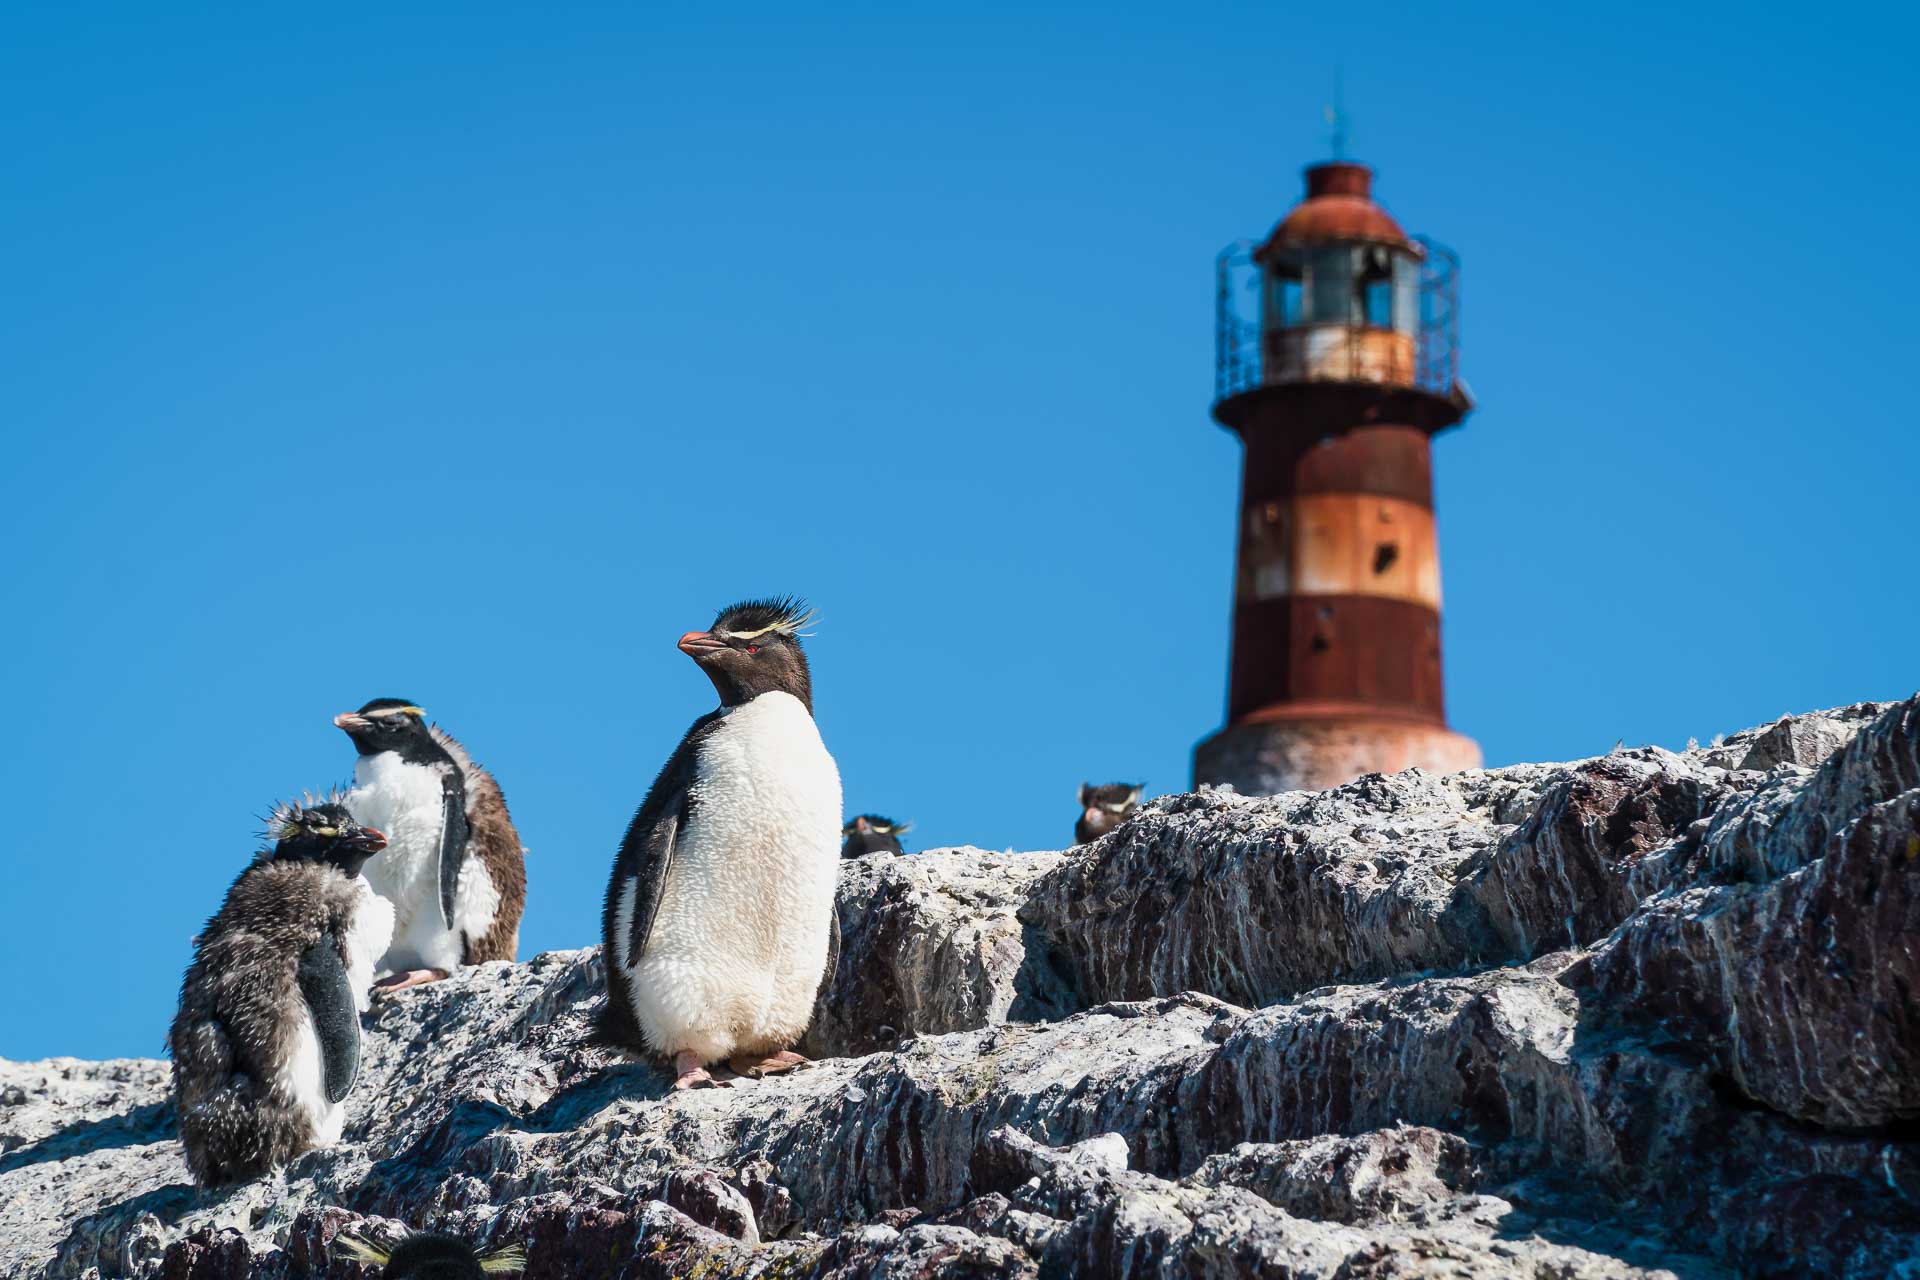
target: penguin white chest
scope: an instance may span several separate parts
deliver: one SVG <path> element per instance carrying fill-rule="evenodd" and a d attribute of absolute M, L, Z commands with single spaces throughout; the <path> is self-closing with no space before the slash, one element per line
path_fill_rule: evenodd
<path fill-rule="evenodd" d="M 698 745 L 687 821 L 679 832 L 654 927 L 639 963 L 632 966 L 635 1013 L 650 1043 L 663 1054 L 692 1049 L 709 1062 L 737 1051 L 783 1049 L 805 1030 L 824 971 L 838 874 L 841 792 L 838 771 L 804 705 L 787 693 L 773 691 L 729 711 Z"/>
<path fill-rule="evenodd" d="M 315 1144 L 327 1146 L 339 1139 L 345 1121 L 345 1104 L 333 1102 L 326 1092 L 323 1052 L 313 1014 L 303 1006 L 296 1013 L 290 1054 L 277 1073 L 276 1085 L 306 1112 L 313 1126 Z M 362 1014 L 370 1008 L 370 990 L 376 961 L 389 947 L 393 932 L 393 911 L 389 902 L 376 894 L 363 876 L 357 879 L 358 902 L 340 941 L 356 1007 Z"/>
<path fill-rule="evenodd" d="M 445 808 L 442 768 L 405 761 L 395 751 L 360 757 L 355 768 L 355 786 L 345 801 L 355 820 L 384 832 L 388 846 L 368 862 L 363 873 L 375 892 L 393 905 L 393 944 L 377 965 L 383 972 L 422 967 L 452 970 L 458 966 L 462 949 L 457 932 L 447 929 L 441 913 L 439 871 Z"/>

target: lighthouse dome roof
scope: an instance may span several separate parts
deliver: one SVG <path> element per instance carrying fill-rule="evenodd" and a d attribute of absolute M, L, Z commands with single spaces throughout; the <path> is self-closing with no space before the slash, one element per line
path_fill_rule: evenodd
<path fill-rule="evenodd" d="M 1262 260 L 1284 247 L 1335 242 L 1365 242 L 1389 244 L 1420 252 L 1393 217 L 1370 197 L 1372 171 L 1364 165 L 1342 160 L 1313 165 L 1306 170 L 1307 196 L 1288 213 L 1254 255 Z"/>

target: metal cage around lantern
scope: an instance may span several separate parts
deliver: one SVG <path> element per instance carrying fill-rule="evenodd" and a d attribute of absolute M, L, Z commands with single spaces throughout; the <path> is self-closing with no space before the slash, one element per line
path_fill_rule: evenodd
<path fill-rule="evenodd" d="M 1241 240 L 1221 252 L 1216 261 L 1216 402 L 1265 386 L 1298 381 L 1380 381 L 1356 373 L 1370 367 L 1370 348 L 1381 327 L 1361 323 L 1321 327 L 1316 334 L 1316 356 L 1312 369 L 1284 368 L 1273 357 L 1276 341 L 1291 330 L 1271 325 L 1266 296 L 1266 271 L 1254 258 L 1255 242 Z M 1426 237 L 1413 238 L 1420 248 L 1417 306 L 1411 367 L 1390 380 L 1442 397 L 1453 395 L 1459 375 L 1459 260 L 1450 249 Z M 1343 360 L 1329 358 L 1329 343 L 1346 344 Z"/>

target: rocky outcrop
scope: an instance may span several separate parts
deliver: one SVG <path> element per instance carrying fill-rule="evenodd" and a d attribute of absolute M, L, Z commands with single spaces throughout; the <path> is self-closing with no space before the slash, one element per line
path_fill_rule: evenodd
<path fill-rule="evenodd" d="M 412 1225 L 528 1248 L 530 1276 L 1533 1276 L 1901 1275 L 1920 1271 L 1920 1147 L 1914 1143 L 1920 1000 L 1920 701 L 1788 718 L 1702 749 L 1620 751 L 1591 761 L 1436 776 L 1416 772 L 1258 801 L 1212 791 L 1160 799 L 1103 841 L 1063 853 L 1008 855 L 967 849 L 848 862 L 839 893 L 843 954 L 807 1045 L 817 1064 L 790 1075 L 675 1096 L 657 1065 L 617 1060 L 585 1038 L 601 979 L 594 949 L 479 967 L 375 1005 L 344 1139 L 264 1181 L 213 1194 L 190 1188 L 174 1137 L 164 1062 L 0 1064 L 0 1273 L 43 1276 L 242 1277 L 362 1274 L 328 1252 L 340 1229 L 388 1239 Z"/>
<path fill-rule="evenodd" d="M 802 1049 L 810 1056 L 857 1055 L 895 1046 L 903 1036 L 961 1030 L 1009 1020 L 1025 1022 L 1060 1016 L 1075 1007 L 1076 994 L 1017 916 L 1034 878 L 1061 862 L 1056 853 L 1008 854 L 963 847 L 907 857 L 879 854 L 843 863 L 839 896 L 842 953 Z"/>

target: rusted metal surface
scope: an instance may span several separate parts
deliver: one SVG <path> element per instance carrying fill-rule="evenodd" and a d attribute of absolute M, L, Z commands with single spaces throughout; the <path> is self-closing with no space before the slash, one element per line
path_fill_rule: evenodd
<path fill-rule="evenodd" d="M 1239 560 L 1238 599 L 1243 602 L 1271 600 L 1287 596 L 1365 595 L 1417 603 L 1439 611 L 1441 596 L 1434 514 L 1427 506 L 1394 498 L 1360 494 L 1311 494 L 1251 504 L 1245 509 Z"/>
<path fill-rule="evenodd" d="M 1303 493 L 1364 493 L 1432 506 L 1431 446 L 1427 432 L 1404 425 L 1360 426 L 1317 438 L 1309 433 L 1319 424 L 1297 424 L 1291 415 L 1273 415 L 1273 428 L 1246 433 L 1243 494 L 1247 506 Z"/>
<path fill-rule="evenodd" d="M 1395 425 L 1416 428 L 1431 436 L 1456 424 L 1474 404 L 1464 396 L 1442 397 L 1418 389 L 1379 384 L 1306 382 L 1256 387 L 1214 403 L 1214 419 L 1249 441 L 1271 433 L 1311 440 L 1331 437 L 1353 428 L 1374 425 Z"/>
<path fill-rule="evenodd" d="M 1445 728 L 1386 717 L 1311 720 L 1283 720 L 1231 725 L 1199 744 L 1195 754 L 1197 779 L 1206 783 L 1229 784 L 1244 795 L 1268 795 L 1284 791 L 1333 787 L 1369 772 L 1389 773 L 1417 766 L 1443 773 L 1478 767 L 1482 758 L 1476 743 Z"/>
<path fill-rule="evenodd" d="M 1444 700 L 1438 612 L 1417 602 L 1362 595 L 1292 596 L 1263 600 L 1240 599 L 1235 607 L 1229 719 L 1238 720 L 1292 701 L 1339 703 L 1444 723 Z"/>
<path fill-rule="evenodd" d="M 1331 381 L 1414 385 L 1417 363 L 1415 335 L 1386 329 L 1372 329 L 1341 325 L 1317 325 L 1267 332 L 1263 365 L 1266 382 Z"/>
<path fill-rule="evenodd" d="M 1413 247 L 1413 243 L 1394 219 L 1371 198 L 1371 171 L 1366 166 L 1348 161 L 1311 166 L 1306 171 L 1308 196 L 1282 220 L 1259 252 L 1264 253 L 1280 245 L 1350 240 L 1367 240 Z"/>

